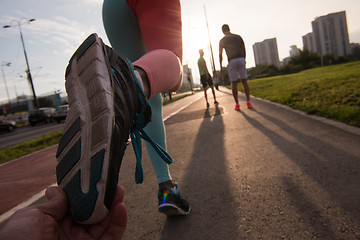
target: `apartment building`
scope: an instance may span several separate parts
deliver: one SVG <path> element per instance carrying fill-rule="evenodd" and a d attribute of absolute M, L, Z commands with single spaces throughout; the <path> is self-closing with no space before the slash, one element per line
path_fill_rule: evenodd
<path fill-rule="evenodd" d="M 272 39 L 267 39 L 261 42 L 258 42 L 253 45 L 253 49 L 255 60 L 255 64 L 258 65 L 273 65 L 279 67 L 280 65 L 279 57 L 278 52 L 277 42 L 276 38 L 270 38 Z"/>
<path fill-rule="evenodd" d="M 321 56 L 331 53 L 336 57 L 349 55 L 350 51 L 350 48 L 348 31 L 346 13 L 345 11 L 340 11 L 342 12 L 333 13 L 323 16 L 317 17 L 312 23 L 313 36 L 314 38 L 316 52 Z"/>
<path fill-rule="evenodd" d="M 311 52 L 316 52 L 314 53 L 318 52 L 316 50 L 315 44 L 314 35 L 312 32 L 307 34 L 302 37 L 303 43 L 303 50 L 307 50 Z"/>

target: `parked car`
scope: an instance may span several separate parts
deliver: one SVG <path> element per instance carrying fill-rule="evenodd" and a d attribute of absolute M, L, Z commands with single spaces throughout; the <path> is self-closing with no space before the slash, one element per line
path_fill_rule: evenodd
<path fill-rule="evenodd" d="M 67 115 L 67 112 L 69 108 L 68 105 L 60 105 L 62 106 L 58 106 L 55 111 L 53 115 L 53 119 L 59 123 L 63 120 L 65 120 Z"/>
<path fill-rule="evenodd" d="M 16 127 L 16 122 L 11 120 L 0 120 L 0 131 L 5 131 L 12 132 Z"/>
<path fill-rule="evenodd" d="M 47 107 L 45 108 L 40 108 L 37 110 L 32 111 L 29 113 L 28 120 L 30 124 L 30 125 L 34 126 L 36 123 L 40 123 L 42 122 L 47 123 L 52 122 L 53 118 L 52 118 L 54 111 L 55 113 L 55 108 Z"/>

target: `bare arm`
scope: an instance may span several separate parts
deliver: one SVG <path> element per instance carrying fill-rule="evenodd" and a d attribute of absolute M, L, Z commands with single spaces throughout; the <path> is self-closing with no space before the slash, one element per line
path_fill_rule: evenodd
<path fill-rule="evenodd" d="M 223 57 L 222 56 L 223 50 L 223 46 L 222 48 L 221 43 L 219 43 L 219 55 L 220 65 L 220 69 L 222 69 L 222 63 Z"/>
<path fill-rule="evenodd" d="M 245 44 L 243 40 L 244 39 L 240 39 L 242 40 L 243 51 L 243 55 L 245 59 L 246 57 L 246 53 Z"/>

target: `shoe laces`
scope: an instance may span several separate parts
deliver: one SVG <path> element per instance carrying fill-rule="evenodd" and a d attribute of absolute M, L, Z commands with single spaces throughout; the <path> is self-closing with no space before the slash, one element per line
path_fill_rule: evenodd
<path fill-rule="evenodd" d="M 159 144 L 154 142 L 150 136 L 145 132 L 143 128 L 145 124 L 144 111 L 146 109 L 146 105 L 150 105 L 149 101 L 143 98 L 139 92 L 138 95 L 138 100 L 139 98 L 141 113 L 136 113 L 135 118 L 132 122 L 132 126 L 130 130 L 130 134 L 133 147 L 136 158 L 135 180 L 137 184 L 143 182 L 142 156 L 142 145 L 141 138 L 150 143 L 151 145 L 158 154 L 167 164 L 172 164 L 173 160 L 166 150 L 162 148 Z M 139 83 L 137 78 L 135 76 L 135 81 L 139 88 L 142 92 L 144 95 L 144 93 Z M 129 60 L 127 59 L 132 70 L 134 77 L 135 75 L 133 66 Z"/>

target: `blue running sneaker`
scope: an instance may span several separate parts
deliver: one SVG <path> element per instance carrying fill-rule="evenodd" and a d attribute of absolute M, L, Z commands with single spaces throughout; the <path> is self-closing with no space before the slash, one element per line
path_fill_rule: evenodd
<path fill-rule="evenodd" d="M 56 155 L 58 162 L 56 169 L 57 184 L 64 190 L 67 196 L 73 219 L 81 224 L 94 224 L 104 219 L 112 203 L 118 182 L 120 166 L 128 141 L 130 133 L 137 159 L 136 170 L 136 182 L 141 183 L 143 179 L 141 164 L 141 137 L 149 141 L 167 163 L 173 162 L 169 155 L 147 136 L 143 129 L 150 120 L 151 116 L 151 108 L 135 75 L 133 65 L 123 56 L 104 44 L 96 34 L 92 34 L 83 42 L 70 59 L 65 75 L 69 106 L 64 129 L 64 134 L 59 143 Z"/>
<path fill-rule="evenodd" d="M 175 184 L 175 191 L 169 187 L 165 187 L 159 188 L 158 193 L 158 208 L 159 212 L 166 214 L 168 216 L 187 215 L 191 212 L 191 208 L 189 204 L 186 200 L 182 198 L 178 189 L 177 184 Z"/>

